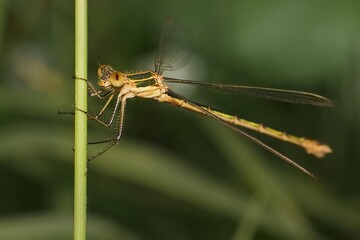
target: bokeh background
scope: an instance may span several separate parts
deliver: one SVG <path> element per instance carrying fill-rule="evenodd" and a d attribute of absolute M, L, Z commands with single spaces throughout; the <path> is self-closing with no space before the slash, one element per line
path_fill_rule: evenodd
<path fill-rule="evenodd" d="M 88 239 L 210 240 L 251 239 L 359 239 L 360 227 L 359 95 L 360 91 L 360 5 L 359 1 L 223 1 L 180 1 L 110 0 L 89 2 L 89 79 L 95 83 L 98 62 L 111 65 L 122 71 L 151 69 L 163 21 L 168 15 L 178 19 L 190 33 L 192 57 L 190 62 L 179 71 L 164 74 L 188 79 L 309 91 L 327 96 L 336 102 L 335 108 L 324 108 L 275 102 L 192 88 L 174 87 L 174 90 L 194 100 L 237 115 L 291 133 L 321 140 L 333 146 L 333 153 L 319 161 L 295 146 L 255 134 L 265 142 L 312 171 L 320 179 L 315 181 L 248 140 L 215 121 L 172 106 L 145 99 L 130 100 L 127 105 L 124 136 L 120 144 L 89 164 L 88 177 Z M 31 1 L 0 1 L 0 87 L 0 239 L 72 239 L 73 219 L 73 115 L 57 115 L 58 110 L 71 111 L 74 99 L 74 2 L 35 0 Z M 89 139 L 98 139 L 113 134 L 113 130 L 89 121 Z M 96 101 L 91 100 L 88 107 L 96 109 Z M 96 153 L 98 147 L 90 147 L 89 153 Z"/>

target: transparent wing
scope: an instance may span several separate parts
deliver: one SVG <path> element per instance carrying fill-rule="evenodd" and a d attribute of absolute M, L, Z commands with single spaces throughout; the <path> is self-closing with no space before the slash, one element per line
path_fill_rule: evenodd
<path fill-rule="evenodd" d="M 176 70 L 182 67 L 190 60 L 191 56 L 191 46 L 190 35 L 187 29 L 183 26 L 175 19 L 170 17 L 165 20 L 160 38 L 158 51 L 155 60 L 155 71 L 161 74 L 164 71 L 171 71 Z"/>
<path fill-rule="evenodd" d="M 172 78 L 164 77 L 164 82 L 187 84 L 202 87 L 216 89 L 242 95 L 258 97 L 268 99 L 279 101 L 286 102 L 301 104 L 305 104 L 326 107 L 330 107 L 334 105 L 333 101 L 320 95 L 312 93 L 299 91 L 288 90 L 269 88 L 258 87 L 246 86 L 234 85 L 213 83 L 209 83 L 197 81 L 177 79 Z"/>

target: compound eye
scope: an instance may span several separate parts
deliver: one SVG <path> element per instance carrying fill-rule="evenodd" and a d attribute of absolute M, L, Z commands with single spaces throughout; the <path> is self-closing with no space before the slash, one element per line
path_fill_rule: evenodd
<path fill-rule="evenodd" d="M 102 66 L 99 66 L 98 69 L 98 76 L 100 79 L 103 74 L 103 70 Z"/>
<path fill-rule="evenodd" d="M 108 65 L 100 65 L 98 68 L 98 79 L 103 80 L 107 80 L 109 77 L 114 71 L 112 67 Z"/>
<path fill-rule="evenodd" d="M 110 82 L 113 87 L 122 87 L 120 86 L 124 85 L 124 75 L 121 73 L 119 72 L 115 72 L 111 74 L 110 78 Z"/>

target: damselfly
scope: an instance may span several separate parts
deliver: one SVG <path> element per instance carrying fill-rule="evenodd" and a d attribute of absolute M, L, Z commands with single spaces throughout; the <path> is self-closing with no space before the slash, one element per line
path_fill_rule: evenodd
<path fill-rule="evenodd" d="M 164 28 L 161 36 L 158 54 L 155 60 L 155 71 L 149 70 L 129 73 L 117 71 L 108 65 L 99 65 L 98 70 L 98 84 L 100 88 L 98 91 L 91 82 L 87 81 L 91 97 L 95 97 L 106 100 L 99 112 L 95 116 L 87 113 L 88 117 L 108 127 L 112 127 L 116 115 L 119 114 L 119 121 L 117 131 L 117 135 L 112 139 L 89 143 L 110 143 L 105 149 L 90 159 L 97 157 L 115 145 L 120 141 L 124 124 L 125 108 L 127 100 L 134 97 L 149 98 L 183 108 L 212 118 L 229 127 L 277 156 L 310 176 L 315 177 L 308 170 L 279 152 L 243 130 L 238 127 L 240 127 L 253 130 L 278 139 L 289 142 L 304 148 L 306 152 L 320 158 L 332 152 L 331 148 L 327 145 L 314 140 L 296 136 L 264 126 L 261 124 L 245 120 L 234 115 L 230 115 L 196 103 L 176 93 L 170 89 L 167 83 L 173 83 L 218 89 L 245 95 L 286 102 L 328 107 L 333 105 L 332 101 L 322 96 L 315 94 L 306 92 L 268 88 L 210 83 L 188 80 L 177 79 L 163 76 L 162 73 L 166 70 L 174 70 L 183 65 L 186 61 L 184 57 L 176 64 L 172 64 L 173 57 L 167 57 L 169 35 L 171 24 L 166 24 Z M 110 119 L 106 122 L 100 118 L 113 100 L 115 103 Z"/>

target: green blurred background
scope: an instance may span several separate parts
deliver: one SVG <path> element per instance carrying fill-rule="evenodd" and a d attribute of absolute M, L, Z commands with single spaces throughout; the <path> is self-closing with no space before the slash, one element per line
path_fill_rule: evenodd
<path fill-rule="evenodd" d="M 213 120 L 168 105 L 145 99 L 128 100 L 124 135 L 121 143 L 99 158 L 90 163 L 88 177 L 88 239 L 149 239 L 154 240 L 215 239 L 359 239 L 360 231 L 359 119 L 360 87 L 360 1 L 206 1 L 115 0 L 111 1 L 89 1 L 89 79 L 96 83 L 97 61 L 114 66 L 118 70 L 141 70 L 152 68 L 162 23 L 167 16 L 177 18 L 191 34 L 193 57 L 186 67 L 179 71 L 164 74 L 188 79 L 309 91 L 329 97 L 337 103 L 333 109 L 274 102 L 191 88 L 173 88 L 178 92 L 194 100 L 257 122 L 298 135 L 322 140 L 332 146 L 334 152 L 320 161 L 290 144 L 253 134 L 312 171 L 320 180 L 315 181 L 236 133 Z M 0 239 L 71 239 L 73 219 L 73 115 L 57 115 L 58 110 L 71 111 L 74 100 L 74 3 L 70 1 L 4 1 L 0 1 L 0 99 Z M 90 121 L 89 126 L 89 139 L 96 139 L 108 136 L 114 132 Z M 90 154 L 97 151 L 97 147 L 90 147 Z M 93 107 L 97 103 L 91 100 L 88 106 Z"/>

